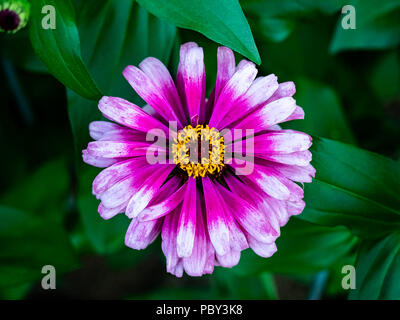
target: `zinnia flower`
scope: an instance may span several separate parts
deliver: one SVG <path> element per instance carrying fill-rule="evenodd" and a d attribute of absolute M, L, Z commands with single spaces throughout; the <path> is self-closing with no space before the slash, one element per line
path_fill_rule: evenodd
<path fill-rule="evenodd" d="M 128 66 L 122 73 L 136 92 L 147 104 L 143 109 L 123 99 L 115 97 L 103 97 L 98 104 L 103 116 L 114 122 L 97 121 L 90 123 L 90 135 L 94 139 L 82 153 L 85 163 L 104 168 L 93 181 L 93 193 L 101 202 L 97 211 L 106 220 L 122 212 L 132 219 L 125 238 L 126 245 L 134 249 L 144 249 L 161 234 L 163 252 L 166 258 L 167 271 L 179 277 L 185 272 L 193 277 L 213 272 L 214 266 L 233 267 L 239 262 L 241 251 L 250 247 L 256 254 L 269 258 L 277 249 L 275 243 L 280 234 L 280 227 L 286 224 L 290 216 L 300 214 L 304 207 L 302 187 L 298 183 L 311 182 L 316 170 L 310 165 L 311 155 L 309 148 L 312 143 L 310 135 L 291 130 L 282 130 L 278 124 L 290 120 L 304 118 L 304 112 L 292 97 L 296 90 L 293 82 L 278 83 L 275 74 L 256 78 L 257 70 L 253 63 L 243 59 L 236 67 L 233 51 L 225 47 L 218 48 L 218 66 L 216 84 L 209 97 L 205 98 L 206 84 L 203 50 L 194 43 L 187 43 L 181 46 L 176 85 L 166 67 L 158 60 L 152 57 L 146 58 L 138 67 Z M 170 160 L 164 163 L 149 161 L 149 154 L 168 156 Z M 154 137 L 154 129 L 163 134 L 156 143 L 148 137 Z M 176 123 L 176 130 L 169 129 L 171 121 Z M 247 154 L 244 158 L 242 150 Z"/>
<path fill-rule="evenodd" d="M 25 0 L 0 0 L 0 31 L 3 32 L 14 33 L 26 26 L 29 17 L 30 11 L 30 3 Z"/>

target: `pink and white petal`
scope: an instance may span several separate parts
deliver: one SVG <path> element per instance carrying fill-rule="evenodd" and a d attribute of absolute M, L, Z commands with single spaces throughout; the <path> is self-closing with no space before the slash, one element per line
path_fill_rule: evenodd
<path fill-rule="evenodd" d="M 183 262 L 181 258 L 176 265 L 173 269 L 173 270 L 170 271 L 171 273 L 172 274 L 179 278 L 182 277 L 184 268 L 183 266 Z"/>
<path fill-rule="evenodd" d="M 290 121 L 293 120 L 300 120 L 304 119 L 305 115 L 303 108 L 296 106 L 296 107 L 292 114 L 285 119 L 284 122 Z"/>
<path fill-rule="evenodd" d="M 282 130 L 282 127 L 280 125 L 276 124 L 274 125 L 269 127 L 268 130 L 269 131 L 277 131 Z"/>
<path fill-rule="evenodd" d="M 271 197 L 265 197 L 265 201 L 269 204 L 270 208 L 273 210 L 274 214 L 278 221 L 280 227 L 284 226 L 288 221 L 290 215 L 287 210 L 286 203 L 289 201 L 282 201 L 275 199 Z"/>
<path fill-rule="evenodd" d="M 175 113 L 178 117 L 181 123 L 185 123 L 186 122 L 184 110 L 177 90 L 175 86 L 174 82 L 168 70 L 163 63 L 159 60 L 153 57 L 148 57 L 139 64 L 140 69 L 150 78 L 152 79 L 157 89 L 161 92 L 163 97 L 168 101 L 170 106 L 173 108 Z"/>
<path fill-rule="evenodd" d="M 101 202 L 100 205 L 98 207 L 98 211 L 101 217 L 106 220 L 112 218 L 118 214 L 125 212 L 128 201 L 118 206 L 111 208 L 109 208 L 105 207 Z"/>
<path fill-rule="evenodd" d="M 312 178 L 315 177 L 315 173 L 316 171 L 313 166 L 309 164 L 305 166 L 286 165 L 284 164 L 271 163 L 267 165 L 271 167 L 272 167 L 278 172 L 285 177 L 291 180 L 298 182 L 304 182 L 308 183 L 312 182 Z"/>
<path fill-rule="evenodd" d="M 284 164 L 289 165 L 305 166 L 309 164 L 312 159 L 312 153 L 308 150 L 303 150 L 305 151 L 301 151 L 285 154 L 267 154 L 262 152 L 258 153 L 256 153 L 257 157 L 265 159 L 270 161 Z"/>
<path fill-rule="evenodd" d="M 126 177 L 133 174 L 133 173 L 147 164 L 145 157 L 138 157 L 131 159 L 127 160 L 116 163 L 102 171 L 97 175 L 93 182 L 93 186 L 92 190 L 95 195 L 102 193 L 108 189 L 116 183 Z"/>
<path fill-rule="evenodd" d="M 256 110 L 242 119 L 241 121 L 234 125 L 235 128 L 240 129 L 254 129 L 254 133 L 265 130 L 274 125 L 282 122 L 292 114 L 296 107 L 296 102 L 293 98 L 289 97 L 285 97 L 267 104 Z"/>
<path fill-rule="evenodd" d="M 277 77 L 273 74 L 264 77 L 260 77 L 255 80 L 250 87 L 243 96 L 238 99 L 230 108 L 225 117 L 221 120 L 220 125 L 222 127 L 226 127 L 232 123 L 239 119 L 247 118 L 249 113 L 257 109 L 262 105 L 266 103 L 264 102 L 275 92 L 278 87 Z"/>
<path fill-rule="evenodd" d="M 199 192 L 197 192 L 197 197 L 196 204 L 197 208 L 196 227 L 195 238 L 192 252 L 190 256 L 183 258 L 183 263 L 184 269 L 188 275 L 193 276 L 200 276 L 204 274 L 204 270 L 206 265 L 207 257 L 207 243 L 206 232 L 204 222 L 203 214 L 201 209 L 200 196 Z"/>
<path fill-rule="evenodd" d="M 126 79 L 133 88 L 142 99 L 146 101 L 149 105 L 167 121 L 177 121 L 181 127 L 181 123 L 174 110 L 167 98 L 159 87 L 149 76 L 140 69 L 134 66 L 128 66 L 124 69 L 123 74 Z"/>
<path fill-rule="evenodd" d="M 190 49 L 198 47 L 198 45 L 194 42 L 189 42 L 182 45 L 181 44 L 180 51 L 180 60 L 178 66 L 176 78 L 176 83 L 178 92 L 182 102 L 185 115 L 186 118 L 189 118 L 188 108 L 186 103 L 185 88 L 184 79 L 183 81 L 184 62 L 186 58 L 187 53 Z"/>
<path fill-rule="evenodd" d="M 290 197 L 286 200 L 291 201 L 298 201 L 304 198 L 304 192 L 303 188 L 294 182 L 282 176 L 281 175 L 281 180 L 289 190 L 290 192 Z"/>
<path fill-rule="evenodd" d="M 135 191 L 134 185 L 135 177 L 131 176 L 128 176 L 115 184 L 104 192 L 98 196 L 102 202 L 105 207 L 111 208 L 116 207 L 122 204 L 127 202 L 133 195 Z"/>
<path fill-rule="evenodd" d="M 193 250 L 196 231 L 197 201 L 196 183 L 196 179 L 188 178 L 186 190 L 182 206 L 178 224 L 177 239 L 177 251 L 179 257 L 188 257 L 192 254 L 192 250 Z"/>
<path fill-rule="evenodd" d="M 158 152 L 158 154 L 167 154 L 169 150 L 165 147 L 160 146 L 155 143 L 151 144 L 148 142 L 122 141 L 94 141 L 89 143 L 87 149 L 86 149 L 89 154 L 95 157 L 110 158 L 124 158 L 142 156 L 153 154 L 154 152 Z"/>
<path fill-rule="evenodd" d="M 177 249 L 176 242 L 178 222 L 180 214 L 181 206 L 175 209 L 169 214 L 164 217 L 164 221 L 163 223 L 161 236 L 162 240 L 162 250 L 166 258 L 166 266 L 167 272 L 173 273 L 180 259 L 177 254 Z"/>
<path fill-rule="evenodd" d="M 162 222 L 163 219 L 154 220 L 145 222 L 141 222 L 136 219 L 132 219 L 127 231 L 125 238 L 125 244 L 129 247 L 138 250 L 144 249 L 156 239 L 161 230 Z"/>
<path fill-rule="evenodd" d="M 233 52 L 230 48 L 224 47 L 218 47 L 217 54 L 217 72 L 215 90 L 215 98 L 213 103 L 217 100 L 222 90 L 226 84 L 235 72 L 235 57 Z"/>
<path fill-rule="evenodd" d="M 224 196 L 225 192 L 229 192 L 221 185 L 216 182 L 215 187 L 216 194 L 219 198 L 220 204 L 225 211 L 226 222 L 230 233 L 229 236 L 229 240 L 231 249 L 239 252 L 243 250 L 248 248 L 248 244 L 245 236 L 243 232 L 238 224 L 235 220 L 235 214 L 231 214 L 230 206 L 226 202 Z"/>
<path fill-rule="evenodd" d="M 258 255 L 262 257 L 267 258 L 271 257 L 277 250 L 277 248 L 275 242 L 267 243 L 262 242 L 258 240 L 250 235 L 248 235 L 248 241 L 251 249 Z"/>
<path fill-rule="evenodd" d="M 253 62 L 245 61 L 239 64 L 238 68 L 226 84 L 218 97 L 214 106 L 212 115 L 209 123 L 210 127 L 214 127 L 220 129 L 219 123 L 231 108 L 235 101 L 241 97 L 249 88 L 253 82 L 257 74 L 257 70 Z"/>
<path fill-rule="evenodd" d="M 105 158 L 91 155 L 87 150 L 83 150 L 82 153 L 82 157 L 84 162 L 90 165 L 101 168 L 105 168 L 114 164 L 120 161 L 121 161 L 121 159 L 115 158 Z"/>
<path fill-rule="evenodd" d="M 215 254 L 220 265 L 227 268 L 231 268 L 238 264 L 240 260 L 241 252 L 242 251 L 237 251 L 233 249 L 231 249 L 230 252 L 224 255 Z"/>
<path fill-rule="evenodd" d="M 186 191 L 187 183 L 178 188 L 180 179 L 174 177 L 165 184 L 161 189 L 159 193 L 160 196 L 157 196 L 158 199 L 152 200 L 147 208 L 146 208 L 139 214 L 138 219 L 142 221 L 146 221 L 150 220 L 157 219 L 169 213 L 177 207 L 183 200 Z M 172 182 L 175 185 L 171 185 Z"/>
<path fill-rule="evenodd" d="M 98 140 L 101 139 L 104 134 L 109 131 L 114 130 L 121 128 L 120 126 L 114 123 L 106 121 L 94 121 L 89 124 L 89 129 L 90 137 L 94 139 L 94 140 Z"/>
<path fill-rule="evenodd" d="M 286 202 L 287 210 L 290 216 L 291 215 L 297 215 L 301 213 L 304 210 L 305 206 L 305 202 L 302 200 L 299 200 L 295 201 L 290 201 Z"/>
<path fill-rule="evenodd" d="M 214 270 L 215 260 L 215 250 L 213 245 L 212 244 L 207 231 L 206 232 L 206 261 L 204 269 L 204 274 L 212 274 Z"/>
<path fill-rule="evenodd" d="M 268 242 L 274 241 L 279 235 L 279 229 L 275 230 L 272 226 L 266 215 L 248 202 L 238 196 L 227 190 L 225 192 L 223 189 L 221 194 L 225 201 L 228 205 L 230 209 L 235 218 L 243 229 L 261 241 Z"/>
<path fill-rule="evenodd" d="M 254 137 L 254 149 L 256 153 L 259 153 L 284 154 L 296 152 L 303 151 L 307 150 L 312 144 L 312 138 L 308 135 L 304 133 L 291 130 L 283 130 L 279 131 L 275 131 L 259 135 Z"/>
<path fill-rule="evenodd" d="M 135 130 L 124 128 L 117 128 L 119 129 L 110 130 L 103 134 L 101 138 L 96 140 L 103 141 L 132 141 L 139 142 L 146 141 L 146 133 Z"/>
<path fill-rule="evenodd" d="M 204 109 L 205 97 L 205 70 L 203 49 L 194 45 L 183 52 L 180 63 L 180 76 L 182 80 L 185 102 L 188 112 L 189 118 L 192 119 L 200 117 L 200 112 L 203 107 Z M 197 125 L 197 123 L 192 123 L 193 125 Z"/>
<path fill-rule="evenodd" d="M 153 165 L 153 171 L 148 175 L 139 188 L 134 194 L 131 198 L 128 204 L 126 211 L 126 215 L 130 218 L 136 218 L 142 210 L 146 208 L 149 203 L 157 194 L 160 188 L 165 181 L 168 176 L 175 167 L 175 165 Z"/>
<path fill-rule="evenodd" d="M 127 201 L 131 199 L 131 198 L 135 193 L 139 192 L 141 187 L 148 177 L 157 169 L 156 165 L 146 165 L 134 175 L 131 175 L 119 181 L 113 185 L 104 192 L 99 195 L 99 197 L 102 201 L 104 206 L 111 208 L 118 206 Z M 158 165 L 161 167 L 163 165 Z"/>
<path fill-rule="evenodd" d="M 144 111 L 136 105 L 124 99 L 116 97 L 112 97 L 104 96 L 99 102 L 99 109 L 105 117 L 111 120 L 130 128 L 145 132 L 155 129 L 159 129 L 163 130 L 167 134 L 169 129 L 163 124 L 159 121 Z"/>
<path fill-rule="evenodd" d="M 275 232 L 271 231 L 270 233 L 274 236 L 272 238 L 279 234 L 280 224 L 273 207 L 265 200 L 273 198 L 265 195 L 261 190 L 256 188 L 252 185 L 244 183 L 232 175 L 228 175 L 224 178 L 229 187 L 236 196 L 243 199 L 255 208 L 258 212 L 263 214 L 267 220 L 270 226 Z M 261 219 L 261 223 L 263 223 L 264 219 Z"/>
<path fill-rule="evenodd" d="M 220 203 L 220 199 L 217 194 L 215 187 L 212 181 L 206 175 L 202 180 L 204 191 L 204 195 L 206 211 L 208 233 L 209 233 L 211 243 L 212 243 L 216 252 L 221 255 L 224 255 L 230 252 L 230 234 L 226 217 L 225 212 L 223 208 Z"/>
<path fill-rule="evenodd" d="M 280 83 L 277 89 L 274 93 L 266 102 L 267 103 L 280 99 L 284 97 L 291 97 L 295 94 L 296 90 L 295 84 L 291 81 L 286 82 Z"/>
<path fill-rule="evenodd" d="M 244 179 L 252 182 L 269 195 L 279 200 L 285 200 L 289 199 L 290 195 L 290 191 L 282 181 L 282 179 L 275 173 L 271 170 L 262 166 L 255 164 L 252 173 L 248 174 L 247 170 L 244 169 L 245 167 L 236 164 L 235 159 L 231 165 L 235 169 L 237 174 L 239 174 L 244 177 Z"/>

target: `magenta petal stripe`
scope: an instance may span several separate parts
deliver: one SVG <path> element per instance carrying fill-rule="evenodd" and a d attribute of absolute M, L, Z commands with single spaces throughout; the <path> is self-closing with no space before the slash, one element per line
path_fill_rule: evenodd
<path fill-rule="evenodd" d="M 239 119 L 246 118 L 248 113 L 255 111 L 259 107 L 264 104 L 269 97 L 277 90 L 278 86 L 277 77 L 274 75 L 269 75 L 269 76 L 257 78 L 243 96 L 237 101 L 233 104 L 228 112 L 223 119 L 220 124 L 221 127 L 230 127 L 231 123 Z"/>
<path fill-rule="evenodd" d="M 178 223 L 177 244 L 178 257 L 187 257 L 191 255 L 193 249 L 196 231 L 197 204 L 196 185 L 196 180 L 192 179 L 188 179 L 185 195 L 183 201 L 180 215 Z"/>
<path fill-rule="evenodd" d="M 210 120 L 209 127 L 215 127 L 219 129 L 218 125 L 219 123 L 230 108 L 230 106 L 238 99 L 248 90 L 251 85 L 257 74 L 257 70 L 254 64 L 250 62 L 246 61 L 241 64 L 226 84 L 222 90 L 220 94 L 216 100 Z"/>
<path fill-rule="evenodd" d="M 196 47 L 191 47 L 183 55 L 183 59 L 181 69 L 181 73 L 184 95 L 189 116 L 193 125 L 197 125 L 193 119 L 199 119 L 200 115 L 200 110 L 204 108 L 205 90 L 205 68 L 203 60 L 204 58 L 202 48 Z"/>
<path fill-rule="evenodd" d="M 174 177 L 164 184 L 160 189 L 158 194 L 140 214 L 138 218 L 142 221 L 146 221 L 150 220 L 157 219 L 169 213 L 177 207 L 183 200 L 186 191 L 187 183 L 178 188 L 179 183 L 179 179 Z"/>
<path fill-rule="evenodd" d="M 146 101 L 154 110 L 164 117 L 165 120 L 170 121 L 177 121 L 181 126 L 179 119 L 176 115 L 174 108 L 169 102 L 167 97 L 164 96 L 161 88 L 154 84 L 153 80 L 141 70 L 138 68 L 133 66 L 129 66 L 124 69 L 123 74 L 129 83 L 132 87 L 142 99 Z"/>
<path fill-rule="evenodd" d="M 221 255 L 224 255 L 229 252 L 230 248 L 229 241 L 229 230 L 226 215 L 224 209 L 220 204 L 219 198 L 217 192 L 213 183 L 207 176 L 203 181 L 204 192 L 206 208 L 207 226 L 211 241 L 214 247 L 216 252 Z"/>
<path fill-rule="evenodd" d="M 161 234 L 161 248 L 166 260 L 166 271 L 180 278 L 185 274 L 195 277 L 213 273 L 215 266 L 230 268 L 240 263 L 242 251 L 249 248 L 262 258 L 270 258 L 279 248 L 275 243 L 278 237 L 285 236 L 285 227 L 291 216 L 301 214 L 305 206 L 303 183 L 311 183 L 317 173 L 312 165 L 312 138 L 305 133 L 282 128 L 281 123 L 304 118 L 305 112 L 295 101 L 295 84 L 291 81 L 280 83 L 276 74 L 257 76 L 258 71 L 255 64 L 245 59 L 236 64 L 233 50 L 219 46 L 217 53 L 217 70 L 215 86 L 206 97 L 206 74 L 203 49 L 193 42 L 187 42 L 180 47 L 179 63 L 175 80 L 161 60 L 149 56 L 137 66 L 127 66 L 122 74 L 146 104 L 139 106 L 121 98 L 104 96 L 98 103 L 99 112 L 109 121 L 94 121 L 89 126 L 91 141 L 82 152 L 83 162 L 102 169 L 93 181 L 92 193 L 99 200 L 98 211 L 102 219 L 112 219 L 119 214 L 124 214 L 131 221 L 125 236 L 125 245 L 136 250 L 145 249 Z"/>
<path fill-rule="evenodd" d="M 107 118 L 123 125 L 137 130 L 146 132 L 155 128 L 161 129 L 167 133 L 168 131 L 167 127 L 154 118 L 147 114 L 142 109 L 135 105 L 123 99 L 115 97 L 103 97 L 99 103 L 99 109 Z"/>

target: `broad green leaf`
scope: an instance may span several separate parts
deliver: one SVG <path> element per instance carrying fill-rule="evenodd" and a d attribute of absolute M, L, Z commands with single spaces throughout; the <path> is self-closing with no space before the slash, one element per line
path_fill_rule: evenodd
<path fill-rule="evenodd" d="M 380 100 L 387 103 L 399 97 L 400 97 L 400 58 L 397 51 L 390 52 L 382 56 L 373 68 L 371 73 L 369 77 L 369 81 L 373 90 Z"/>
<path fill-rule="evenodd" d="M 331 14 L 341 9 L 343 5 L 347 4 L 348 0 L 295 0 L 297 1 L 289 0 L 247 0 L 242 2 L 242 7 L 246 14 L 248 13 L 254 16 L 264 17 L 283 16 L 304 16 L 314 12 L 329 14 Z"/>
<path fill-rule="evenodd" d="M 80 51 L 80 42 L 78 30 L 76 25 L 74 8 L 70 0 L 61 1 L 49 0 L 32 0 L 31 13 L 29 32 L 33 48 L 51 73 L 66 86 L 70 88 L 82 96 L 91 99 L 95 99 L 100 98 L 101 94 L 86 67 L 82 59 Z M 44 29 L 42 26 L 42 20 L 46 15 L 42 13 L 42 8 L 47 5 L 51 5 L 55 8 L 56 16 L 56 29 Z"/>
<path fill-rule="evenodd" d="M 400 294 L 400 233 L 394 233 L 378 242 L 365 241 L 361 247 L 355 268 L 356 272 L 356 289 L 350 291 L 349 299 L 373 300 L 380 299 L 400 300 Z"/>
<path fill-rule="evenodd" d="M 266 40 L 272 42 L 281 42 L 285 40 L 290 34 L 294 28 L 294 24 L 291 20 L 287 19 L 278 18 L 270 17 L 262 18 L 255 22 L 257 29 L 262 36 L 262 40 Z"/>
<path fill-rule="evenodd" d="M 353 5 L 356 11 L 356 29 L 343 29 L 342 24 L 342 20 L 344 16 L 340 16 L 331 45 L 330 51 L 334 53 L 345 50 L 368 49 L 384 49 L 394 47 L 400 43 L 400 0 L 392 0 L 386 1 L 377 5 L 376 1 L 370 0 L 352 0 L 349 4 Z"/>
<path fill-rule="evenodd" d="M 300 218 L 316 223 L 329 226 L 345 225 L 360 237 L 369 238 L 375 238 L 400 229 L 400 167 L 395 161 L 367 151 L 342 143 L 321 138 L 314 138 L 312 147 L 313 159 L 312 163 L 316 170 L 316 176 L 312 183 L 305 185 L 305 197 L 306 207 Z"/>
<path fill-rule="evenodd" d="M 357 240 L 345 227 L 335 227 L 335 228 L 320 226 L 292 217 L 286 226 L 281 229 L 281 234 L 276 243 L 278 250 L 273 256 L 267 259 L 258 256 L 249 249 L 242 252 L 242 256 L 239 265 L 232 270 L 240 275 L 257 274 L 266 271 L 281 274 L 309 274 L 330 268 L 339 263 L 349 255 L 351 255 Z"/>
<path fill-rule="evenodd" d="M 277 288 L 276 288 L 273 276 L 269 273 L 265 272 L 258 275 L 240 275 L 232 269 L 220 268 L 217 267 L 214 271 L 213 275 L 213 279 L 215 283 L 215 290 L 219 299 L 243 299 L 254 300 L 259 299 L 272 300 L 277 299 Z"/>
<path fill-rule="evenodd" d="M 70 243 L 68 236 L 60 224 L 45 218 L 26 213 L 9 207 L 0 206 L 0 243 L 4 244 L 0 251 L 0 287 L 9 287 L 39 279 L 44 276 L 41 272 L 43 265 L 51 265 L 55 267 L 58 275 L 77 267 L 77 259 Z"/>
<path fill-rule="evenodd" d="M 354 6 L 356 10 L 357 16 L 357 23 L 362 25 L 375 19 L 391 12 L 399 8 L 400 8 L 400 0 L 386 0 L 379 3 L 379 6 L 375 0 L 346 0 L 345 4 Z"/>
<path fill-rule="evenodd" d="M 354 138 L 340 104 L 339 99 L 334 91 L 329 87 L 305 78 L 301 78 L 295 81 L 296 87 L 296 92 L 295 97 L 298 105 L 304 109 L 305 113 L 305 119 L 300 121 L 293 121 L 284 126 L 288 128 L 306 132 L 309 134 L 333 139 L 349 143 L 354 143 Z"/>
<path fill-rule="evenodd" d="M 44 164 L 29 176 L 25 178 L 22 182 L 12 186 L 0 198 L 0 204 L 6 206 L 29 212 L 33 212 L 42 217 L 46 214 L 50 214 L 59 221 L 63 218 L 66 205 L 66 200 L 68 195 L 69 179 L 67 166 L 64 160 L 58 159 Z M 56 209 L 58 214 L 54 215 Z M 22 197 L 24 200 L 20 201 Z"/>
<path fill-rule="evenodd" d="M 122 70 L 128 65 L 137 65 L 148 56 L 154 56 L 167 64 L 170 58 L 176 35 L 176 28 L 155 18 L 131 0 L 114 0 L 106 1 L 91 0 L 83 2 L 79 8 L 78 26 L 82 41 L 82 54 L 94 78 L 101 88 L 104 94 L 122 97 L 140 105 L 144 104 L 127 82 L 122 75 Z M 79 183 L 78 198 L 78 206 L 86 233 L 95 250 L 100 253 L 112 253 L 123 246 L 123 241 L 129 220 L 121 215 L 105 222 L 97 212 L 99 201 L 92 195 L 91 186 L 93 179 L 100 170 L 83 163 L 80 150 L 85 149 L 89 140 L 89 122 L 101 119 L 101 114 L 97 107 L 97 102 L 87 100 L 68 90 L 68 109 L 78 157 L 77 162 Z"/>
<path fill-rule="evenodd" d="M 120 96 L 138 103 L 141 101 L 122 75 L 123 69 L 128 65 L 137 65 L 148 56 L 154 56 L 165 63 L 169 60 L 177 29 L 172 25 L 162 22 L 150 14 L 131 0 L 113 0 L 107 1 L 90 0 L 84 2 L 80 9 L 78 17 L 78 26 L 82 41 L 82 54 L 94 78 L 106 95 Z"/>
<path fill-rule="evenodd" d="M 248 23 L 243 13 L 238 0 L 222 0 L 218 1 L 210 0 L 199 0 L 188 2 L 184 0 L 171 0 L 167 1 L 161 0 L 139 0 L 138 2 L 145 7 L 148 11 L 162 19 L 164 19 L 182 28 L 191 29 L 199 32 L 216 42 L 228 47 L 234 50 L 260 65 L 261 60 Z"/>
<path fill-rule="evenodd" d="M 310 23 L 305 23 L 301 21 L 295 22 L 293 29 L 286 39 L 280 43 L 265 41 L 260 29 L 254 28 L 258 42 L 258 47 L 263 60 L 261 67 L 263 74 L 273 73 L 278 76 L 280 82 L 284 81 L 293 80 L 300 76 L 316 80 L 321 79 L 324 83 L 328 83 L 325 79 L 327 73 L 331 77 L 331 69 L 336 67 L 337 63 L 329 53 L 330 38 L 326 34 L 331 32 L 331 26 L 323 19 L 315 17 Z"/>

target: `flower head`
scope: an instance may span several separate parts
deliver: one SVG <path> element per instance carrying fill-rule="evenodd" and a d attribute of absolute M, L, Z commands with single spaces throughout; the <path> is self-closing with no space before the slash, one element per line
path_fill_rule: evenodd
<path fill-rule="evenodd" d="M 0 31 L 3 32 L 14 33 L 26 26 L 29 17 L 30 11 L 30 4 L 25 0 L 0 0 Z"/>
<path fill-rule="evenodd" d="M 303 190 L 298 183 L 311 182 L 316 170 L 311 166 L 311 137 L 301 132 L 280 129 L 279 123 L 304 117 L 304 113 L 293 98 L 295 87 L 293 82 L 278 83 L 275 74 L 256 78 L 257 70 L 253 63 L 245 60 L 236 65 L 233 52 L 224 46 L 218 49 L 218 67 L 216 84 L 209 97 L 205 98 L 205 69 L 203 59 L 203 50 L 194 43 L 187 43 L 181 46 L 179 65 L 175 84 L 166 67 L 157 59 L 148 57 L 138 67 L 128 66 L 122 73 L 141 98 L 148 103 L 142 108 L 118 97 L 103 97 L 99 103 L 99 109 L 105 117 L 113 122 L 97 121 L 90 123 L 90 134 L 94 141 L 82 152 L 85 163 L 104 168 L 93 182 L 93 193 L 101 201 L 98 211 L 105 220 L 123 212 L 132 219 L 125 238 L 126 245 L 135 249 L 144 249 L 161 234 L 163 251 L 167 261 L 167 271 L 181 277 L 184 271 L 193 277 L 213 272 L 214 266 L 232 267 L 239 262 L 241 251 L 250 247 L 254 252 L 263 257 L 270 257 L 277 249 L 275 243 L 280 234 L 280 227 L 286 224 L 290 216 L 300 214 L 304 207 Z"/>

